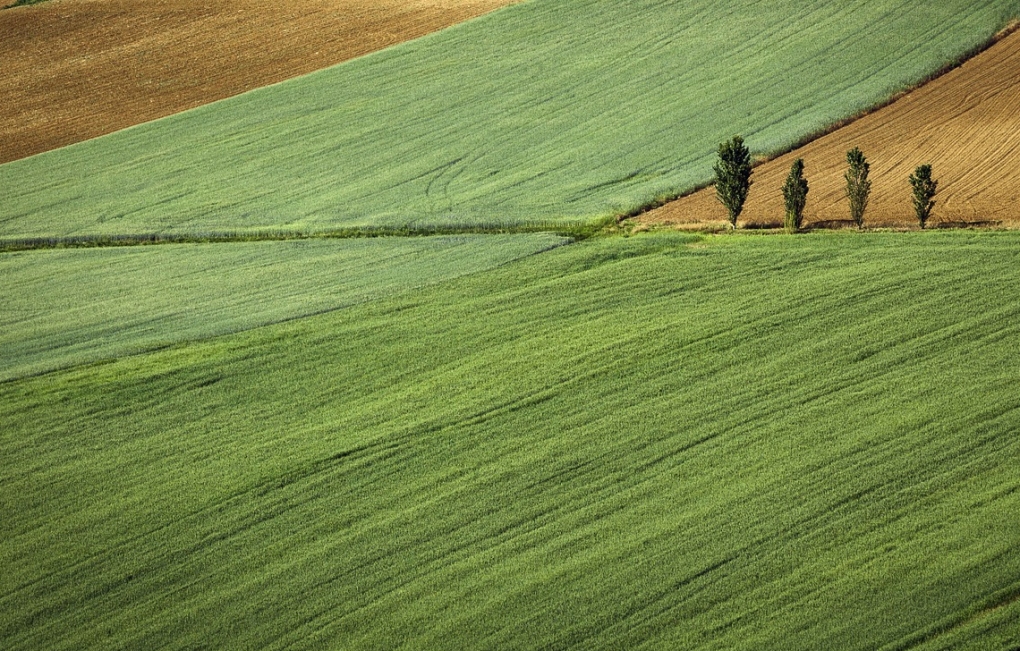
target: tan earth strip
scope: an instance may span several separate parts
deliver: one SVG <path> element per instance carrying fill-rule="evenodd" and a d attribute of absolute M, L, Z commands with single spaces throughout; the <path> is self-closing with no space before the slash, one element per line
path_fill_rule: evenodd
<path fill-rule="evenodd" d="M 990 222 L 1014 227 L 1020 223 L 1020 32 L 1015 32 L 952 71 L 906 95 L 891 104 L 790 153 L 755 168 L 750 192 L 741 220 L 743 224 L 781 226 L 784 212 L 781 187 L 795 158 L 803 157 L 810 188 L 805 214 L 806 225 L 849 226 L 849 213 L 843 193 L 846 151 L 858 145 L 871 164 L 872 197 L 865 215 L 865 226 L 907 227 L 916 225 L 908 178 L 919 164 L 930 163 L 939 186 L 932 223 L 963 225 Z M 637 225 L 709 226 L 725 223 L 726 213 L 710 187 L 635 218 Z"/>
<path fill-rule="evenodd" d="M 328 66 L 450 26 L 508 4 L 513 0 L 162 0 L 52 0 L 43 4 L 0 10 L 0 164 L 148 121 Z"/>

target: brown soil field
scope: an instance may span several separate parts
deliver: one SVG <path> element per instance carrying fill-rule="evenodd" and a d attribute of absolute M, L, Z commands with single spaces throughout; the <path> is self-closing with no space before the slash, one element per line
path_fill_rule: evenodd
<path fill-rule="evenodd" d="M 151 0 L 52 0 L 43 4 L 5 9 L 0 14 L 0 164 L 138 124 L 325 67 L 470 19 L 517 0 Z"/>
<path fill-rule="evenodd" d="M 930 163 L 939 185 L 931 225 L 1020 225 L 1020 32 L 1016 32 L 954 69 L 885 106 L 794 151 L 754 168 L 752 185 L 740 222 L 752 226 L 781 226 L 785 209 L 781 189 L 795 157 L 803 158 L 810 188 L 805 213 L 805 225 L 832 226 L 852 225 L 844 193 L 847 150 L 859 146 L 871 164 L 872 195 L 865 216 L 865 227 L 916 227 L 908 178 L 919 164 Z M 671 224 L 682 227 L 717 225 L 726 222 L 726 211 L 716 198 L 713 186 L 634 218 L 639 226 Z"/>

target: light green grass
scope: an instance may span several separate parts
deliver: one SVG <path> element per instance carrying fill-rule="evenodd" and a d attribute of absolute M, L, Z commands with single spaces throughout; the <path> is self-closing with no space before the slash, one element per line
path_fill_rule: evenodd
<path fill-rule="evenodd" d="M 167 648 L 530 649 L 1012 649 L 1018 640 L 1020 581 L 1020 365 L 1020 235 L 1013 233 L 826 234 L 805 235 L 595 238 L 495 269 L 346 309 L 190 345 L 0 384 L 0 638 L 5 649 Z"/>
<path fill-rule="evenodd" d="M 590 222 L 708 180 L 717 143 L 739 132 L 756 153 L 781 148 L 885 98 L 987 40 L 1020 7 L 1018 0 L 821 0 L 815 1 L 689 0 L 685 1 L 533 0 L 448 30 L 311 75 L 59 151 L 0 166 L 0 238 L 94 234 L 180 233 L 271 228 L 310 230 L 349 227 L 473 226 L 491 228 L 538 222 Z"/>
<path fill-rule="evenodd" d="M 173 245 L 45 251 L 0 254 L 0 275 L 3 279 L 3 310 L 0 314 L 0 381 L 84 362 L 110 358 L 332 310 L 492 267 L 566 243 L 558 235 L 475 235 L 435 237 Z"/>

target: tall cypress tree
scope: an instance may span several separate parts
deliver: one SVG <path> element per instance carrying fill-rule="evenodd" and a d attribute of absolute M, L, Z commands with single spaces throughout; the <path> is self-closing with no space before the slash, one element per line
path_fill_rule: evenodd
<path fill-rule="evenodd" d="M 870 166 L 860 149 L 856 147 L 847 152 L 848 169 L 845 175 L 846 184 L 845 193 L 849 202 L 851 217 L 859 229 L 863 226 L 865 212 L 870 194 L 871 182 L 868 178 Z"/>
<path fill-rule="evenodd" d="M 914 210 L 921 229 L 924 229 L 935 205 L 934 197 L 937 191 L 938 182 L 931 177 L 932 170 L 931 165 L 925 164 L 916 168 L 914 173 L 908 178 L 912 188 L 912 198 Z"/>
<path fill-rule="evenodd" d="M 727 142 L 721 143 L 718 150 L 719 161 L 714 167 L 716 178 L 715 183 L 717 198 L 726 207 L 731 228 L 735 228 L 737 220 L 742 211 L 751 183 L 750 178 L 752 172 L 750 154 L 741 136 L 737 135 Z"/>
<path fill-rule="evenodd" d="M 803 213 L 809 188 L 807 180 L 803 177 L 804 165 L 803 159 L 799 158 L 794 161 L 789 174 L 782 188 L 786 211 L 784 224 L 788 232 L 795 232 L 801 228 L 803 219 Z"/>

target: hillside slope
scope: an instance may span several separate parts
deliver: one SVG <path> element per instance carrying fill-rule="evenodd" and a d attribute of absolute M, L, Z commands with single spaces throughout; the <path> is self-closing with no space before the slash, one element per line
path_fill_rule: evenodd
<path fill-rule="evenodd" d="M 806 221 L 850 220 L 844 194 L 845 152 L 858 145 L 871 162 L 872 198 L 865 216 L 867 224 L 883 226 L 916 225 L 907 180 L 918 164 L 930 163 L 940 184 L 933 222 L 993 222 L 1020 223 L 1020 92 L 1020 33 L 1014 33 L 958 68 L 897 100 L 889 105 L 803 147 L 756 168 L 742 219 L 752 223 L 780 223 L 784 212 L 781 187 L 795 157 L 804 157 L 810 188 L 805 216 Z M 725 211 L 716 200 L 712 187 L 640 216 L 639 223 L 702 223 L 726 218 Z"/>
<path fill-rule="evenodd" d="M 88 142 L 0 166 L 0 185 L 6 194 L 0 237 L 60 236 L 87 233 L 197 232 L 287 227 L 310 230 L 344 227 L 489 226 L 587 222 L 626 210 L 709 177 L 716 143 L 735 132 L 744 133 L 755 150 L 778 149 L 829 123 L 874 104 L 986 40 L 1020 9 L 1018 0 L 875 0 L 767 3 L 742 0 L 684 2 L 585 0 L 534 0 L 326 70 Z"/>
<path fill-rule="evenodd" d="M 824 234 L 806 236 L 597 238 L 419 291 L 240 334 L 0 385 L 0 638 L 5 649 L 213 648 L 224 649 L 841 649 L 1015 649 L 1020 629 L 1020 374 L 1015 355 L 1020 337 L 1020 233 Z"/>
<path fill-rule="evenodd" d="M 0 164 L 98 136 L 323 68 L 442 28 L 507 4 L 509 0 L 419 0 L 410 3 L 400 0 L 235 0 L 213 3 L 196 0 L 51 0 L 43 4 L 0 11 L 0 98 Z"/>

